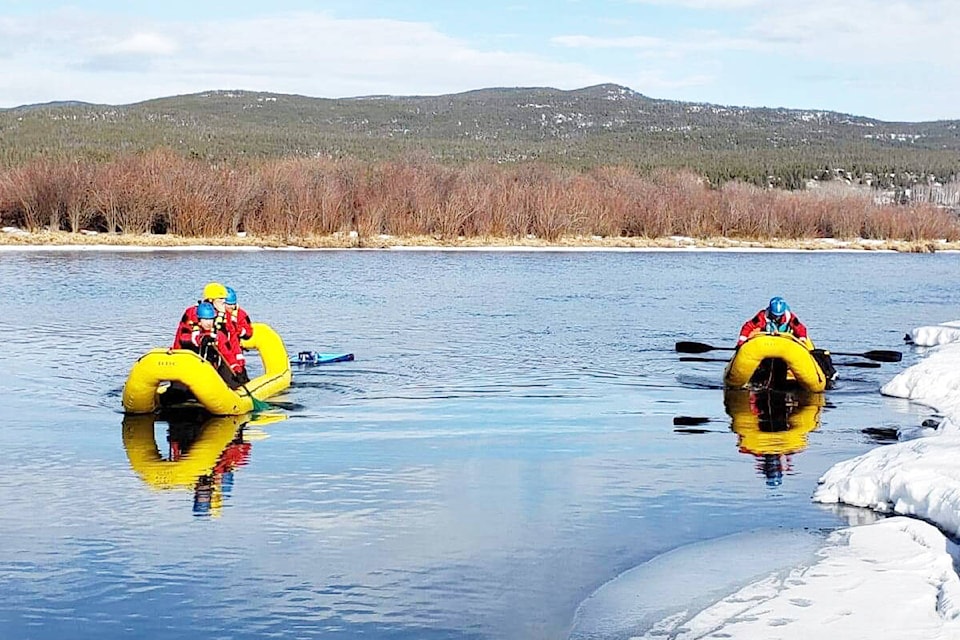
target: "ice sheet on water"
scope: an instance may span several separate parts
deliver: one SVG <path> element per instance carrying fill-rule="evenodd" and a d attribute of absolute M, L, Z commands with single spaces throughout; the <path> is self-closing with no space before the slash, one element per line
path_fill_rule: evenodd
<path fill-rule="evenodd" d="M 570 635 L 573 640 L 592 638 L 619 639 L 642 634 L 667 618 L 677 625 L 730 593 L 760 578 L 814 561 L 816 552 L 823 543 L 823 535 L 812 531 L 776 529 L 740 533 L 675 549 L 627 571 L 600 587 L 578 607 Z"/>

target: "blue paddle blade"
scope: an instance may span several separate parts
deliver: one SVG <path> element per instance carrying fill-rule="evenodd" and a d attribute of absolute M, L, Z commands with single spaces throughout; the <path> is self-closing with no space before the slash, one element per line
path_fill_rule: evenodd
<path fill-rule="evenodd" d="M 295 364 L 316 365 L 350 361 L 354 361 L 354 354 L 350 353 L 323 353 L 308 351 L 303 351 L 298 353 L 296 358 L 291 359 L 291 362 Z"/>

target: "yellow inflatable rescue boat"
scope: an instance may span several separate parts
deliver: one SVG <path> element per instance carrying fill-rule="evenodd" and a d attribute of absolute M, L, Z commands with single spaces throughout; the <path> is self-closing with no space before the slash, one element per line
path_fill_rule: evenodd
<path fill-rule="evenodd" d="M 742 344 L 725 368 L 724 377 L 725 386 L 734 388 L 757 387 L 777 387 L 783 384 L 812 392 L 823 392 L 827 387 L 829 380 L 812 352 L 801 342 L 789 334 L 758 334 Z"/>
<path fill-rule="evenodd" d="M 179 383 L 187 388 L 204 408 L 213 415 L 240 415 L 254 411 L 254 400 L 263 401 L 290 387 L 292 374 L 286 349 L 279 335 L 268 325 L 254 322 L 252 338 L 242 341 L 243 348 L 259 352 L 265 372 L 236 390 L 230 388 L 211 364 L 192 351 L 176 349 L 153 349 L 140 358 L 132 367 L 124 387 L 122 400 L 125 412 L 135 414 L 152 413 L 161 407 L 161 396 L 170 383 Z"/>

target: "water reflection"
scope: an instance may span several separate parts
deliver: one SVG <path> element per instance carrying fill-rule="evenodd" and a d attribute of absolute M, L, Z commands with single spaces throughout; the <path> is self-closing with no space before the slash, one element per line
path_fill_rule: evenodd
<path fill-rule="evenodd" d="M 740 452 L 755 456 L 758 473 L 765 478 L 768 486 L 780 486 L 783 476 L 792 470 L 792 455 L 807 448 L 807 434 L 819 427 L 821 410 L 824 405 L 824 394 L 798 391 L 759 391 L 738 389 L 724 391 L 724 408 L 731 419 L 731 428 L 738 436 L 738 447 Z"/>
<path fill-rule="evenodd" d="M 196 515 L 220 515 L 225 497 L 231 493 L 235 471 L 246 464 L 250 457 L 252 440 L 264 436 L 258 428 L 270 423 L 286 419 L 284 415 L 265 415 L 213 416 L 201 411 L 185 411 L 162 415 L 125 415 L 122 424 L 122 440 L 131 467 L 146 484 L 155 489 L 188 489 L 194 492 L 193 510 Z M 156 439 L 157 424 L 166 423 L 166 452 L 162 454 Z"/>

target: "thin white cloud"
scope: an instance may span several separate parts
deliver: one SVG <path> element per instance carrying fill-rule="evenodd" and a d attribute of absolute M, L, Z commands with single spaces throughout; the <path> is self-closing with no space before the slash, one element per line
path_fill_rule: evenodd
<path fill-rule="evenodd" d="M 771 48 L 770 44 L 757 39 L 728 37 L 714 32 L 688 31 L 682 37 L 666 38 L 647 36 L 638 36 L 605 38 L 580 35 L 558 36 L 552 38 L 551 42 L 561 46 L 580 49 L 630 49 L 639 51 L 644 55 L 674 58 L 707 52 L 730 51 L 757 51 Z"/>
<path fill-rule="evenodd" d="M 618 37 L 607 38 L 581 35 L 564 35 L 551 38 L 551 43 L 571 48 L 596 49 L 611 49 L 615 48 L 634 49 L 643 49 L 661 47 L 667 43 L 663 38 L 644 36 Z"/>
<path fill-rule="evenodd" d="M 176 41 L 163 35 L 155 33 L 135 33 L 110 43 L 103 47 L 103 54 L 122 54 L 170 56 L 180 49 Z"/>
<path fill-rule="evenodd" d="M 875 0 L 849 0 L 843 4 L 831 0 L 808 0 L 801 6 L 789 3 L 773 3 L 755 16 L 745 16 L 738 33 L 680 30 L 669 37 L 642 31 L 629 36 L 608 37 L 573 34 L 554 37 L 551 41 L 560 46 L 587 49 L 619 48 L 646 49 L 671 57 L 708 51 L 753 51 L 802 57 L 840 64 L 850 61 L 868 60 L 873 63 L 898 62 L 905 60 L 948 60 L 960 54 L 955 34 L 960 32 L 960 12 L 943 0 L 920 0 L 916 2 L 879 2 Z M 633 0 L 653 4 L 732 8 L 755 0 Z"/>
<path fill-rule="evenodd" d="M 629 0 L 631 3 L 685 8 L 690 9 L 702 9 L 722 11 L 733 10 L 738 10 L 763 5 L 769 5 L 768 0 Z"/>
<path fill-rule="evenodd" d="M 846 62 L 899 63 L 905 60 L 952 61 L 959 53 L 956 36 L 960 29 L 960 16 L 954 4 L 937 0 L 904 2 L 878 2 L 874 0 L 850 0 L 841 4 L 824 0 L 811 0 L 804 7 L 779 6 L 766 12 L 751 23 L 745 31 L 746 36 L 789 53 L 812 59 L 831 60 L 840 65 Z"/>
<path fill-rule="evenodd" d="M 688 60 L 697 65 L 705 53 L 715 54 L 718 58 L 726 54 L 753 52 L 769 57 L 780 56 L 789 61 L 807 60 L 831 70 L 832 74 L 871 69 L 878 74 L 887 74 L 893 66 L 911 62 L 940 68 L 945 77 L 960 80 L 960 68 L 952 62 L 958 59 L 960 48 L 956 34 L 960 32 L 960 14 L 946 0 L 918 0 L 914 2 L 880 2 L 876 0 L 849 0 L 841 4 L 831 0 L 807 0 L 801 7 L 794 3 L 771 3 L 755 15 L 744 15 L 738 26 L 723 32 L 682 29 L 668 35 L 644 30 L 645 25 L 632 35 L 612 37 L 572 34 L 554 37 L 551 41 L 554 45 L 585 50 L 632 49 L 647 60 Z M 695 4 L 717 8 L 733 8 L 749 0 L 634 0 L 638 2 L 690 6 Z"/>
<path fill-rule="evenodd" d="M 631 78 L 631 86 L 643 88 L 642 92 L 655 97 L 680 89 L 685 89 L 708 86 L 714 84 L 717 80 L 716 76 L 705 73 L 678 76 L 659 71 L 641 71 L 634 74 Z"/>

